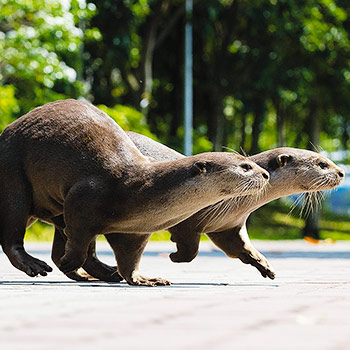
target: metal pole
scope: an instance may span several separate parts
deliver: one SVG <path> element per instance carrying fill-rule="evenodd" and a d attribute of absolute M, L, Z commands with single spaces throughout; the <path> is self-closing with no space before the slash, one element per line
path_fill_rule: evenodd
<path fill-rule="evenodd" d="M 192 9 L 193 7 L 192 0 L 186 0 L 186 15 L 185 38 L 185 60 L 184 103 L 184 154 L 187 156 L 192 155 L 193 147 L 192 133 L 193 129 L 193 76 L 192 67 L 193 63 L 192 46 Z"/>

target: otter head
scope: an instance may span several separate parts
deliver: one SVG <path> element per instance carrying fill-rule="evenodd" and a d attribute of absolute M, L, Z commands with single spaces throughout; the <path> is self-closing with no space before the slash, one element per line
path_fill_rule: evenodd
<path fill-rule="evenodd" d="M 198 178 L 202 177 L 213 184 L 210 185 L 211 190 L 217 191 L 225 197 L 241 196 L 258 193 L 265 188 L 269 180 L 269 173 L 251 160 L 238 154 L 222 152 L 216 152 L 214 153 L 205 153 L 189 158 L 194 158 L 191 169 L 192 175 Z"/>
<path fill-rule="evenodd" d="M 331 189 L 339 185 L 345 176 L 344 171 L 330 160 L 323 156 L 315 152 L 311 151 L 293 148 L 278 148 L 250 157 L 269 172 L 271 180 L 270 181 L 271 186 L 275 186 L 277 183 L 284 187 L 281 191 L 290 193 L 305 192 L 313 192 L 327 190 Z"/>

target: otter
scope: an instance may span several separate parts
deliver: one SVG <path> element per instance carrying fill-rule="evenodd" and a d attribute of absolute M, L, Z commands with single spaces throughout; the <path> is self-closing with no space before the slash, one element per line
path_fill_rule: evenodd
<path fill-rule="evenodd" d="M 132 285 L 167 285 L 169 281 L 159 278 L 146 278 L 137 273 L 140 257 L 139 251 L 143 250 L 145 238 L 153 231 L 174 226 L 204 207 L 237 195 L 246 195 L 260 192 L 268 182 L 268 172 L 243 156 L 229 153 L 207 153 L 166 162 L 152 162 L 139 151 L 124 131 L 106 114 L 89 103 L 76 100 L 63 100 L 49 103 L 36 108 L 9 125 L 0 136 L 0 183 L 1 187 L 0 210 L 1 242 L 3 250 L 13 265 L 31 276 L 44 275 L 51 270 L 49 266 L 27 254 L 24 249 L 23 243 L 26 227 L 37 219 L 53 224 L 66 238 L 65 249 L 58 263 L 61 272 L 72 273 L 89 261 L 89 246 L 98 234 L 104 234 L 116 254 L 119 275 Z M 126 235 L 121 238 L 117 237 L 119 232 Z"/>
<path fill-rule="evenodd" d="M 275 199 L 293 194 L 326 190 L 336 187 L 344 179 L 344 171 L 328 159 L 315 152 L 301 149 L 284 147 L 267 151 L 248 157 L 270 173 L 269 185 L 257 195 L 252 195 L 237 197 L 222 201 L 207 207 L 176 225 L 168 229 L 171 234 L 171 240 L 176 242 L 178 251 L 169 255 L 173 262 L 189 262 L 197 255 L 200 237 L 201 233 L 205 233 L 213 243 L 221 249 L 231 258 L 239 258 L 242 262 L 256 267 L 263 277 L 275 278 L 275 273 L 271 265 L 267 260 L 251 243 L 247 232 L 246 223 L 250 213 L 267 203 Z M 145 136 L 131 132 L 127 132 L 129 137 L 143 154 L 155 160 L 166 160 L 183 159 L 183 155 Z M 90 263 L 87 267 L 88 273 L 95 277 L 110 280 L 108 268 L 103 275 L 102 269 L 94 255 L 94 260 L 90 259 Z M 142 244 L 143 248 L 149 239 L 148 235 Z M 65 247 L 63 242 L 57 242 L 57 246 Z M 123 240 L 123 235 L 118 235 L 115 239 Z M 82 278 L 77 275 L 70 278 L 77 279 Z M 91 255 L 94 254 L 94 247 L 91 247 Z M 109 239 L 114 239 L 113 234 Z M 109 271 L 113 271 L 112 266 Z"/>
<path fill-rule="evenodd" d="M 262 193 L 256 196 L 251 195 L 232 198 L 228 201 L 223 201 L 203 209 L 186 220 L 167 230 L 171 233 L 171 240 L 177 243 L 177 252 L 170 255 L 171 260 L 175 262 L 189 262 L 197 255 L 200 236 L 203 232 L 209 237 L 211 241 L 226 253 L 229 257 L 238 258 L 243 262 L 255 266 L 264 277 L 274 278 L 275 274 L 265 257 L 252 246 L 247 233 L 246 222 L 250 213 L 267 203 L 275 199 L 297 193 L 321 191 L 331 189 L 340 184 L 345 175 L 343 170 L 328 159 L 315 152 L 296 148 L 281 147 L 247 157 L 269 172 L 270 176 L 269 184 Z M 129 131 L 128 135 L 142 153 L 155 159 L 177 159 L 184 156 L 144 136 Z"/>

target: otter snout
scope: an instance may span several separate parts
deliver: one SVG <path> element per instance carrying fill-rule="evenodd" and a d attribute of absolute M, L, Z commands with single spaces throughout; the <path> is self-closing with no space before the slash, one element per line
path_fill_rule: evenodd
<path fill-rule="evenodd" d="M 317 176 L 310 177 L 312 178 L 315 177 L 315 180 L 311 181 L 308 179 L 310 183 L 309 191 L 318 191 L 329 190 L 334 188 L 338 186 L 343 180 L 345 176 L 345 171 L 341 168 L 336 165 L 331 161 L 325 158 L 322 158 L 318 161 L 316 169 L 317 170 L 316 174 Z"/>
<path fill-rule="evenodd" d="M 345 176 L 345 171 L 344 170 L 340 168 L 340 170 L 338 171 L 338 175 L 342 180 Z"/>
<path fill-rule="evenodd" d="M 336 168 L 333 168 L 334 175 L 332 175 L 336 178 L 335 181 L 337 182 L 336 186 L 338 185 L 344 180 L 345 176 L 345 171 L 341 168 L 337 166 L 334 167 Z"/>
<path fill-rule="evenodd" d="M 268 172 L 266 171 L 262 172 L 263 179 L 264 178 L 267 180 L 269 180 L 270 176 Z"/>

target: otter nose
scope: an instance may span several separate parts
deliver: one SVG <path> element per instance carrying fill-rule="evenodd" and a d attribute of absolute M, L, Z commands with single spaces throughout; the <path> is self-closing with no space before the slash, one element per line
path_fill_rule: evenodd
<path fill-rule="evenodd" d="M 340 170 L 338 173 L 338 176 L 342 178 L 346 175 L 345 174 L 344 170 Z"/>
<path fill-rule="evenodd" d="M 262 175 L 267 181 L 269 178 L 269 174 L 267 172 L 263 172 Z"/>

